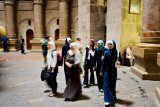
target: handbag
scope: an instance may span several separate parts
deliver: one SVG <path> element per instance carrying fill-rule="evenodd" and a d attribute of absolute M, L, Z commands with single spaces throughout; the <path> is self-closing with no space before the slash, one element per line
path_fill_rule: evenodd
<path fill-rule="evenodd" d="M 50 75 L 50 69 L 43 69 L 41 73 L 41 79 L 42 81 L 47 80 Z"/>

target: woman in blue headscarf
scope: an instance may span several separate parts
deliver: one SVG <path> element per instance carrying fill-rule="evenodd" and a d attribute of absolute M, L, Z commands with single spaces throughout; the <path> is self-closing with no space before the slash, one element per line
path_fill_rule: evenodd
<path fill-rule="evenodd" d="M 98 87 L 100 92 L 103 92 L 103 78 L 104 77 L 100 76 L 100 71 L 102 64 L 102 58 L 105 50 L 104 49 L 104 44 L 102 40 L 99 40 L 97 43 L 98 48 L 96 49 L 95 50 L 94 60 L 93 65 L 94 66 L 93 69 L 94 71 L 96 67 L 96 72 Z"/>
<path fill-rule="evenodd" d="M 115 61 L 117 61 L 117 52 L 116 45 L 115 41 L 111 40 L 107 42 L 108 46 L 108 50 L 104 52 L 106 53 L 104 55 L 104 60 L 103 60 L 101 68 L 100 75 L 103 76 L 103 84 L 104 98 L 105 104 L 106 106 L 110 105 L 114 105 L 115 104 L 116 96 L 116 88 L 117 72 L 117 68 L 115 67 L 115 63 L 120 64 L 120 63 Z"/>
<path fill-rule="evenodd" d="M 66 83 L 67 85 L 68 79 L 68 74 L 66 70 L 65 60 L 66 58 L 67 52 L 70 48 L 71 38 L 68 37 L 67 39 L 66 37 L 65 44 L 62 48 L 62 64 L 64 60 L 64 70 Z"/>

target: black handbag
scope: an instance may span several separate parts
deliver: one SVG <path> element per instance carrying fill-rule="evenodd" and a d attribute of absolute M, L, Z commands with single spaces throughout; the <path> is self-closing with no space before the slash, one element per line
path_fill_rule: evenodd
<path fill-rule="evenodd" d="M 50 70 L 48 69 L 44 69 L 43 71 L 42 69 L 41 75 L 41 79 L 42 81 L 47 80 L 47 79 L 50 75 Z"/>

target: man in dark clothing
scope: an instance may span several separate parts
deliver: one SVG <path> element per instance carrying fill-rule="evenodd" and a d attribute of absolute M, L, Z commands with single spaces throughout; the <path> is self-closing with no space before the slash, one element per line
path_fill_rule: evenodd
<path fill-rule="evenodd" d="M 22 36 L 20 36 L 20 42 L 21 50 L 21 54 L 25 54 L 24 51 L 24 44 L 25 46 L 24 40 Z"/>
<path fill-rule="evenodd" d="M 5 34 L 3 38 L 2 36 L 2 40 L 4 52 L 7 52 L 8 38 L 8 36 L 7 38 Z"/>

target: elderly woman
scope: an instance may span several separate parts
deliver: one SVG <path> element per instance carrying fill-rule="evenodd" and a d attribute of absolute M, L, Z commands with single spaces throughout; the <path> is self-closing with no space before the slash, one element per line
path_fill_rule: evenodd
<path fill-rule="evenodd" d="M 95 49 L 94 62 L 93 67 L 94 65 L 93 70 L 95 70 L 95 66 L 97 68 L 96 71 L 97 80 L 98 86 L 100 92 L 103 92 L 103 77 L 100 76 L 100 71 L 102 64 L 102 58 L 104 54 L 105 49 L 104 48 L 104 44 L 102 40 L 100 40 L 97 42 L 97 46 L 99 46 Z"/>
<path fill-rule="evenodd" d="M 70 48 L 70 46 L 69 46 L 71 42 L 71 38 L 67 37 L 69 38 L 66 38 L 65 44 L 62 48 L 62 63 L 64 60 L 64 70 L 66 83 L 67 86 L 68 80 L 68 73 L 66 69 L 65 61 L 67 53 L 67 52 Z"/>
<path fill-rule="evenodd" d="M 63 95 L 65 99 L 65 101 L 69 101 L 74 100 L 80 95 L 81 91 L 80 72 L 79 74 L 81 55 L 78 48 L 78 44 L 76 43 L 71 43 L 70 45 L 70 49 L 67 53 L 66 60 L 65 65 L 66 63 L 66 69 L 68 73 L 68 82 Z"/>
<path fill-rule="evenodd" d="M 100 74 L 102 77 L 103 75 L 103 84 L 104 98 L 105 104 L 106 106 L 110 105 L 114 105 L 115 104 L 116 96 L 116 88 L 117 72 L 117 68 L 115 67 L 115 63 L 118 64 L 120 64 L 118 60 L 117 62 L 117 52 L 116 45 L 114 41 L 109 41 L 107 42 L 108 46 L 108 50 L 106 51 L 105 52 L 104 56 L 104 60 L 103 60 L 101 69 Z"/>
<path fill-rule="evenodd" d="M 48 46 L 47 59 L 47 65 L 48 69 L 52 72 L 49 73 L 51 73 L 47 80 L 48 85 L 51 87 L 52 91 L 50 95 L 50 97 L 52 97 L 56 95 L 57 93 L 57 83 L 56 79 L 58 71 L 57 60 L 57 52 L 55 50 L 55 43 L 52 41 L 49 42 L 47 48 Z"/>

